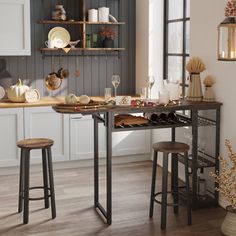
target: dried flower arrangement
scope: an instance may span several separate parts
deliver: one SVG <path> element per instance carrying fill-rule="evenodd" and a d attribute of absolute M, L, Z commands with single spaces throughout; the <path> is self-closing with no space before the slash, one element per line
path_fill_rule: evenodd
<path fill-rule="evenodd" d="M 190 59 L 186 66 L 186 70 L 190 73 L 199 73 L 203 72 L 206 68 L 205 65 L 202 60 L 198 57 L 194 57 L 190 58 Z"/>
<path fill-rule="evenodd" d="M 236 17 L 236 0 L 229 0 L 227 3 L 226 7 L 225 8 L 225 16 L 228 17 Z"/>
<path fill-rule="evenodd" d="M 115 31 L 113 31 L 115 30 L 109 27 L 102 27 L 100 33 L 101 36 L 105 38 L 111 39 L 115 40 L 114 39 L 116 36 L 117 35 Z"/>
<path fill-rule="evenodd" d="M 219 184 L 219 187 L 216 188 L 217 191 L 223 195 L 230 204 L 233 209 L 236 209 L 236 153 L 233 153 L 232 145 L 231 144 L 229 140 L 225 140 L 225 146 L 227 147 L 228 153 L 228 157 L 227 159 L 221 156 L 219 158 L 222 168 L 220 173 L 218 172 L 214 173 L 212 172 L 209 174 L 215 178 L 215 182 Z"/>

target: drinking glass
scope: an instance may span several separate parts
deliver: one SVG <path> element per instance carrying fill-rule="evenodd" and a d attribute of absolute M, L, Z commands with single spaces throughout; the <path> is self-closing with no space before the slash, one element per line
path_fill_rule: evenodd
<path fill-rule="evenodd" d="M 118 75 L 114 75 L 113 74 L 112 79 L 111 81 L 113 86 L 114 86 L 115 92 L 115 98 L 117 94 L 117 89 L 120 83 L 120 76 Z"/>
<path fill-rule="evenodd" d="M 144 87 L 140 89 L 140 98 L 143 100 L 147 99 L 147 89 L 148 88 Z"/>
<path fill-rule="evenodd" d="M 147 81 L 148 86 L 149 90 L 149 97 L 151 100 L 151 91 L 153 86 L 155 82 L 155 77 L 153 76 L 148 76 Z"/>
<path fill-rule="evenodd" d="M 105 88 L 104 91 L 105 102 L 109 102 L 111 99 L 111 88 Z"/>

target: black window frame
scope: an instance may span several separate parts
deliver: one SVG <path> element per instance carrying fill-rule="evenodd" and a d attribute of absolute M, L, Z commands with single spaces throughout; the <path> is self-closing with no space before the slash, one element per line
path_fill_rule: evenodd
<path fill-rule="evenodd" d="M 186 58 L 190 56 L 190 54 L 186 52 L 186 42 L 187 32 L 186 30 L 187 26 L 186 27 L 188 20 L 190 23 L 190 17 L 187 17 L 187 0 L 183 0 L 183 17 L 169 20 L 169 2 L 172 0 L 164 0 L 164 41 L 163 64 L 163 71 L 164 79 L 168 79 L 168 61 L 169 57 L 175 56 L 182 57 L 182 67 L 181 69 L 182 73 L 180 85 L 182 86 L 182 96 L 185 97 L 186 93 L 186 87 L 189 87 L 186 83 L 186 72 L 185 68 L 186 62 Z M 182 41 L 183 39 L 182 46 L 182 53 L 169 53 L 168 50 L 169 24 L 173 23 L 177 23 L 175 22 L 183 22 L 183 34 Z M 189 4 L 190 2 L 190 0 L 189 0 Z"/>

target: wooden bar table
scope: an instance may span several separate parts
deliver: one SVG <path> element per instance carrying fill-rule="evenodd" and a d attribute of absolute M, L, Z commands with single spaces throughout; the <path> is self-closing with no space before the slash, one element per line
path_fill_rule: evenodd
<path fill-rule="evenodd" d="M 215 168 L 215 171 L 219 170 L 219 163 L 218 158 L 220 150 L 220 111 L 222 103 L 216 102 L 195 102 L 181 101 L 177 104 L 173 104 L 165 106 L 158 105 L 154 106 L 101 106 L 77 108 L 78 107 L 67 109 L 59 105 L 54 106 L 53 108 L 56 112 L 73 114 L 75 113 L 79 113 L 83 115 L 92 115 L 94 122 L 94 207 L 99 210 L 106 219 L 107 224 L 112 224 L 112 132 L 117 132 L 150 129 L 171 128 L 171 140 L 175 142 L 176 130 L 177 127 L 192 127 L 192 154 L 189 160 L 192 176 L 191 196 L 192 204 L 192 208 L 195 209 L 202 207 L 208 207 L 211 205 L 218 206 L 218 192 L 215 191 L 204 199 L 199 199 L 197 192 L 197 170 L 209 167 Z M 150 120 L 147 124 L 139 125 L 125 125 L 115 126 L 115 116 L 119 114 L 146 113 L 162 113 L 164 112 L 175 112 L 178 117 L 178 121 L 155 122 Z M 102 206 L 99 200 L 99 155 L 98 124 L 103 123 L 106 128 L 106 192 L 106 207 Z M 213 156 L 206 153 L 199 154 L 198 145 L 198 126 L 215 126 L 215 151 Z M 207 111 L 211 109 L 214 113 L 214 119 L 205 116 L 203 111 Z M 181 159 L 181 155 L 178 161 L 182 162 Z M 204 114 L 200 115 L 200 110 Z"/>

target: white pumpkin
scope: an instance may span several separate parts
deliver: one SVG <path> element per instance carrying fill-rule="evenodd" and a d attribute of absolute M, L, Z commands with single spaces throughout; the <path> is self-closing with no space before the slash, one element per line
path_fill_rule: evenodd
<path fill-rule="evenodd" d="M 77 102 L 77 98 L 75 94 L 69 93 L 71 94 L 68 94 L 65 98 L 65 103 L 68 104 L 76 104 Z"/>
<path fill-rule="evenodd" d="M 87 95 L 83 95 L 79 97 L 79 102 L 82 104 L 88 104 L 90 101 L 90 97 L 87 96 Z"/>
<path fill-rule="evenodd" d="M 28 86 L 22 84 L 21 79 L 18 79 L 17 83 L 16 84 L 11 86 L 11 87 L 7 89 L 7 94 L 9 99 L 13 102 L 25 102 L 25 92 L 30 89 L 29 88 Z"/>

